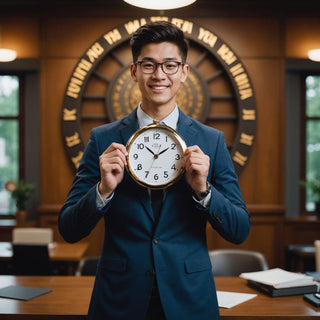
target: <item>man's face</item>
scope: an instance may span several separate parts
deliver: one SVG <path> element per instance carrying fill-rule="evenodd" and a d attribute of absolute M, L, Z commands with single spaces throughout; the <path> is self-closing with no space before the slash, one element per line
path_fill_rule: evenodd
<path fill-rule="evenodd" d="M 131 65 L 131 73 L 133 80 L 137 82 L 142 95 L 142 107 L 146 109 L 164 107 L 172 108 L 175 104 L 176 95 L 181 83 L 186 80 L 189 70 L 189 65 L 180 65 L 177 73 L 170 75 L 163 72 L 162 68 L 158 64 L 156 71 L 151 74 L 144 74 L 140 65 Z M 167 42 L 160 43 L 151 43 L 143 46 L 137 61 L 152 61 L 158 63 L 169 61 L 174 61 L 183 62 L 177 45 Z"/>

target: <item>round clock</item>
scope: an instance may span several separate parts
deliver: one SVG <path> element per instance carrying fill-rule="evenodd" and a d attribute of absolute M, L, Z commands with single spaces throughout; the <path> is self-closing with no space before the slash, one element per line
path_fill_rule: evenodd
<path fill-rule="evenodd" d="M 181 136 L 173 129 L 167 126 L 155 123 L 141 128 L 132 135 L 128 141 L 126 147 L 128 152 L 127 161 L 127 169 L 132 178 L 139 184 L 150 189 L 163 189 L 175 183 L 181 177 L 184 172 L 184 168 L 182 167 L 183 155 L 187 147 Z"/>

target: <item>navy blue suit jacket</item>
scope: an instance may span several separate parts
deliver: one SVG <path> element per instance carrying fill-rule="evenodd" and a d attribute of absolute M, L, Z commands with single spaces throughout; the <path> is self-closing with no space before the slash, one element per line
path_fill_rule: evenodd
<path fill-rule="evenodd" d="M 158 287 L 164 311 L 168 320 L 207 320 L 220 319 L 212 270 L 206 243 L 206 226 L 208 222 L 224 239 L 234 243 L 241 243 L 247 238 L 250 228 L 250 217 L 242 198 L 238 182 L 229 153 L 225 145 L 223 133 L 196 121 L 180 112 L 177 130 L 189 146 L 198 145 L 210 158 L 210 167 L 208 179 L 211 185 L 211 199 L 209 208 L 205 209 L 197 204 L 192 197 L 192 191 L 184 177 L 168 189 L 157 226 L 155 224 L 151 204 L 146 189 L 136 184 L 126 172 L 122 181 L 115 190 L 113 198 L 107 206 L 101 209 L 96 207 L 96 185 L 100 179 L 99 157 L 112 142 L 125 144 L 129 138 L 138 128 L 136 109 L 131 114 L 118 121 L 93 129 L 68 197 L 59 215 L 59 228 L 64 239 L 69 242 L 76 242 L 87 236 L 94 228 L 101 218 L 104 218 L 105 226 L 104 243 L 100 259 L 89 309 L 89 319 L 118 320 L 143 320 L 147 310 L 155 273 L 158 280 Z"/>

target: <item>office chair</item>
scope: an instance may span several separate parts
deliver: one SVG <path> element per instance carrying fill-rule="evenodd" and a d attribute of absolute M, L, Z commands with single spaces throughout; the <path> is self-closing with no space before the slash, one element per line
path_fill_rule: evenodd
<path fill-rule="evenodd" d="M 48 275 L 52 274 L 52 269 L 50 257 L 49 255 L 48 244 L 53 241 L 53 230 L 50 228 L 14 228 L 12 235 L 13 243 L 12 241 L 13 257 L 12 261 L 13 273 L 16 275 Z"/>
<path fill-rule="evenodd" d="M 234 249 L 220 249 L 209 251 L 209 256 L 211 261 L 213 273 L 214 276 L 238 276 L 244 272 L 250 272 L 268 270 L 268 265 L 265 256 L 259 252 L 255 251 L 248 250 Z"/>
<path fill-rule="evenodd" d="M 99 257 L 86 257 L 82 258 L 77 269 L 75 273 L 76 276 L 87 276 L 96 275 L 97 266 L 99 259 Z"/>

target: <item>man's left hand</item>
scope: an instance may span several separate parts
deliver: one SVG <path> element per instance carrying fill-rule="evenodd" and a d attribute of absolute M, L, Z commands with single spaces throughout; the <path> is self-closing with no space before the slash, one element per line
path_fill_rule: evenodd
<path fill-rule="evenodd" d="M 210 162 L 210 157 L 203 153 L 203 151 L 196 145 L 187 148 L 184 154 L 184 158 L 183 165 L 186 171 L 186 177 L 187 181 L 195 193 L 199 194 L 206 191 L 207 187 L 207 179 L 209 170 Z"/>

